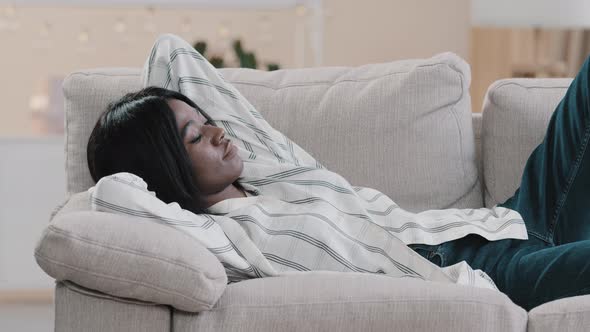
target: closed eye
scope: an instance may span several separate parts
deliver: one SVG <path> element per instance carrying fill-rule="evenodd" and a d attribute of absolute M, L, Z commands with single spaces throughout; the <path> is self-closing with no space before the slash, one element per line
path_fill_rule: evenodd
<path fill-rule="evenodd" d="M 198 143 L 200 140 L 202 136 L 203 135 L 198 135 L 190 141 L 191 144 Z M 213 125 L 213 122 L 210 120 L 209 120 L 203 125 Z"/>

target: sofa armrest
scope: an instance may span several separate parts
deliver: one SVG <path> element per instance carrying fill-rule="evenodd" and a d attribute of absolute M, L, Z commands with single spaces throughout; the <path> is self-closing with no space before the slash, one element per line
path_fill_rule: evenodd
<path fill-rule="evenodd" d="M 58 280 L 70 280 L 78 285 L 117 297 L 170 305 L 178 309 L 191 312 L 197 312 L 211 309 L 226 288 L 227 276 L 219 260 L 203 246 L 188 235 L 168 226 L 149 220 L 141 218 L 94 211 L 75 211 L 65 213 L 59 212 L 44 231 L 35 249 L 35 257 L 40 267 L 48 274 Z"/>
<path fill-rule="evenodd" d="M 54 330 L 61 332 L 97 332 L 114 331 L 137 332 L 169 332 L 172 326 L 171 306 L 153 304 L 135 300 L 118 298 L 85 288 L 68 281 L 58 281 L 55 287 L 55 321 Z"/>

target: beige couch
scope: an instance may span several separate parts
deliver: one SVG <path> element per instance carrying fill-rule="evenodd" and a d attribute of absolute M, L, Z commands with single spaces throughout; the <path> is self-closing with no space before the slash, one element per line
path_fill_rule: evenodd
<path fill-rule="evenodd" d="M 590 331 L 590 296 L 573 297 L 544 304 L 528 312 L 513 303 L 506 295 L 491 290 L 357 273 L 313 272 L 244 281 L 225 286 L 222 266 L 193 243 L 165 226 L 128 216 L 113 216 L 88 211 L 88 203 L 81 193 L 92 185 L 85 160 L 85 147 L 92 126 L 105 105 L 125 92 L 139 88 L 139 68 L 112 68 L 81 71 L 70 75 L 63 84 L 66 103 L 66 148 L 67 189 L 72 198 L 51 221 L 53 228 L 45 232 L 36 249 L 36 258 L 42 268 L 57 279 L 55 294 L 55 331 L 283 331 L 306 330 L 331 331 L 528 331 Z M 381 190 L 403 207 L 412 211 L 438 208 L 491 206 L 508 198 L 517 187 L 527 156 L 542 139 L 551 113 L 569 84 L 569 79 L 521 80 L 515 79 L 498 82 L 490 88 L 482 113 L 472 113 L 469 94 L 470 72 L 466 63 L 452 54 L 443 54 L 431 59 L 403 61 L 352 68 L 336 67 L 267 72 L 239 69 L 222 69 L 225 79 L 234 84 L 262 113 L 269 122 L 319 159 L 327 167 L 342 174 L 352 183 Z M 110 255 L 108 241 L 116 241 L 137 259 L 120 264 L 124 257 Z M 86 247 L 80 248 L 72 239 L 85 242 Z M 182 263 L 168 270 L 170 261 Z"/>

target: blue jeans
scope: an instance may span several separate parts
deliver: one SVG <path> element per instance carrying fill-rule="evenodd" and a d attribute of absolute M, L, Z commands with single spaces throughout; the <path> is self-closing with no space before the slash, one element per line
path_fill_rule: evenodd
<path fill-rule="evenodd" d="M 489 241 L 478 235 L 472 234 L 460 239 L 433 246 L 425 245 L 410 245 L 411 248 L 432 262 L 442 267 L 449 266 L 464 260 L 473 268 L 486 272 L 494 281 L 500 290 L 509 296 L 513 302 L 527 310 L 549 301 L 567 297 L 590 294 L 590 152 L 588 146 L 590 135 L 590 57 L 585 63 L 551 117 L 544 140 L 531 154 L 524 169 L 520 185 L 513 196 L 499 206 L 517 210 L 524 219 L 529 236 L 528 240 L 509 239 L 497 241 Z"/>

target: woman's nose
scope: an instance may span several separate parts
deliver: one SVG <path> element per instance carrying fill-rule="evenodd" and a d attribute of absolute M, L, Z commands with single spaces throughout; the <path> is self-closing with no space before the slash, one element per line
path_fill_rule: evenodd
<path fill-rule="evenodd" d="M 210 134 L 211 140 L 214 145 L 218 145 L 222 144 L 223 140 L 225 136 L 225 133 L 223 128 L 215 127 L 210 127 Z"/>

